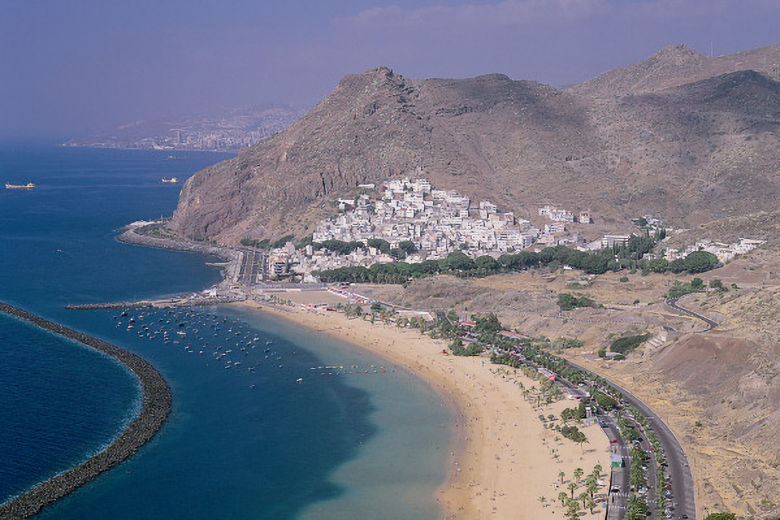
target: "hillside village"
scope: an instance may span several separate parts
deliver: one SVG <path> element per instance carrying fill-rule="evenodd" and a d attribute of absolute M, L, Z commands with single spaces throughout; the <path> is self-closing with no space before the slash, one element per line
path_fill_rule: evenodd
<path fill-rule="evenodd" d="M 436 189 L 425 177 L 386 180 L 378 189 L 374 184 L 359 185 L 363 192 L 352 199 L 340 199 L 335 202 L 342 213 L 318 223 L 309 243 L 302 247 L 290 242 L 269 253 L 268 271 L 272 278 L 291 272 L 304 276 L 307 281 L 315 281 L 310 273 L 343 267 L 364 266 L 401 260 L 411 263 L 442 259 L 459 250 L 473 258 L 484 255 L 495 257 L 534 246 L 538 249 L 562 244 L 583 251 L 593 251 L 627 244 L 630 234 L 606 234 L 600 239 L 587 242 L 580 233 L 571 233 L 568 224 L 591 224 L 592 218 L 588 211 L 574 212 L 548 205 L 539 208 L 538 214 L 551 222 L 537 228 L 528 220 L 516 217 L 513 212 L 500 212 L 497 204 L 484 199 L 473 205 L 470 199 L 453 190 Z M 669 249 L 665 252 L 667 260 L 679 259 L 694 250 L 705 250 L 714 254 L 723 262 L 757 247 L 762 241 L 743 239 L 738 244 L 698 243 L 684 250 Z M 651 216 L 641 217 L 644 226 L 669 231 L 660 220 Z M 316 246 L 331 241 L 348 244 L 347 250 L 337 251 Z M 650 252 L 647 259 L 658 257 Z"/>

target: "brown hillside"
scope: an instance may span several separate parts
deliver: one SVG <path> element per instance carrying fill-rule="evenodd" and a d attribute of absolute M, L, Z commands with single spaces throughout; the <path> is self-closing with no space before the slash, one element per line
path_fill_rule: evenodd
<path fill-rule="evenodd" d="M 780 169 L 780 88 L 775 70 L 758 62 L 772 63 L 780 45 L 727 57 L 715 58 L 717 66 L 685 51 L 665 49 L 653 58 L 661 64 L 700 60 L 709 63 L 692 76 L 687 66 L 664 66 L 664 88 L 650 93 L 622 94 L 623 68 L 609 77 L 616 94 L 607 98 L 584 86 L 562 91 L 533 81 L 514 81 L 500 74 L 457 80 L 439 79 L 411 80 L 382 67 L 347 77 L 311 111 L 286 130 L 242 151 L 238 157 L 197 173 L 184 185 L 171 226 L 185 236 L 234 243 L 245 237 L 270 238 L 293 232 L 299 237 L 309 232 L 316 220 L 330 214 L 334 198 L 355 194 L 360 183 L 375 182 L 420 168 L 436 186 L 461 191 L 475 199 L 488 198 L 521 215 L 533 215 L 537 206 L 551 201 L 574 210 L 587 208 L 601 221 L 619 226 L 631 215 L 653 213 L 679 225 L 691 226 L 717 218 L 775 209 L 778 196 L 777 173 Z M 733 69 L 742 65 L 756 65 L 754 70 Z M 699 78 L 716 70 L 720 75 Z"/>
<path fill-rule="evenodd" d="M 670 45 L 660 50 L 646 60 L 607 72 L 570 89 L 578 94 L 593 97 L 607 97 L 656 92 L 739 70 L 752 70 L 760 72 L 775 80 L 780 80 L 780 43 L 771 46 L 710 58 L 699 54 L 685 45 Z"/>

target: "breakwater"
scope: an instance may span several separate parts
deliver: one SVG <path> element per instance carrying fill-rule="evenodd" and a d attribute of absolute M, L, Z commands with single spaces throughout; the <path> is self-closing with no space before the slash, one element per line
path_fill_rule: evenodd
<path fill-rule="evenodd" d="M 1 505 L 0 506 L 0 520 L 22 519 L 32 516 L 48 505 L 70 493 L 131 456 L 157 433 L 169 416 L 171 409 L 171 394 L 169 386 L 161 374 L 149 363 L 139 356 L 109 343 L 45 319 L 19 308 L 0 302 L 0 312 L 25 320 L 39 327 L 76 341 L 115 358 L 133 372 L 140 381 L 143 391 L 143 401 L 140 413 L 125 429 L 114 442 L 102 451 L 76 467 L 59 474 Z"/>
<path fill-rule="evenodd" d="M 84 310 L 117 309 L 162 308 L 181 307 L 207 306 L 234 303 L 238 301 L 243 301 L 243 298 L 233 297 L 201 297 L 197 298 L 181 298 L 150 300 L 144 300 L 132 302 L 114 302 L 83 304 L 67 304 L 64 309 L 71 310 Z"/>
<path fill-rule="evenodd" d="M 233 264 L 240 261 L 240 252 L 234 249 L 205 243 L 200 243 L 184 239 L 168 237 L 157 237 L 144 233 L 144 227 L 129 227 L 116 237 L 120 242 L 162 249 L 193 252 L 203 254 L 216 256 L 228 263 L 228 268 Z"/>

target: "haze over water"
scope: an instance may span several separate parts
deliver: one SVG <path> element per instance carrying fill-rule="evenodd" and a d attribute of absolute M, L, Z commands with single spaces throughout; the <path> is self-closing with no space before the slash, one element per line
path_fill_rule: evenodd
<path fill-rule="evenodd" d="M 219 272 L 203 256 L 129 246 L 115 241 L 115 229 L 134 220 L 171 214 L 180 187 L 161 184 L 160 177 L 178 176 L 180 180 L 227 155 L 164 152 L 1 147 L 0 177 L 13 183 L 36 182 L 34 191 L 0 190 L 0 299 L 109 341 L 143 356 L 162 372 L 173 389 L 173 414 L 159 434 L 132 458 L 43 512 L 40 518 L 437 518 L 433 492 L 443 481 L 449 438 L 450 412 L 430 388 L 406 372 L 373 355 L 274 320 L 236 309 L 212 308 L 189 314 L 146 313 L 131 331 L 117 311 L 64 311 L 65 303 L 125 300 L 198 290 L 219 280 Z M 0 398 L 0 501 L 86 458 L 110 441 L 137 410 L 140 393 L 135 379 L 113 360 L 12 319 L 0 315 L 0 382 L 6 390 Z M 371 367 L 338 375 L 322 375 L 324 365 Z M 238 333 L 255 346 L 239 351 Z M 216 359 L 231 341 L 236 342 L 228 358 Z M 175 336 L 176 327 L 185 320 L 188 336 Z M 164 328 L 171 332 L 169 342 L 151 331 Z M 242 362 L 225 370 L 225 359 Z"/>

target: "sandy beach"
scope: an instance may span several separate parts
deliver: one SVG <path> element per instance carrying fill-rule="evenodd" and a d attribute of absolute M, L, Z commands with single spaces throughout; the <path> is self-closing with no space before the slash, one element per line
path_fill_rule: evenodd
<path fill-rule="evenodd" d="M 575 407 L 576 401 L 564 400 L 539 408 L 524 399 L 521 384 L 527 389 L 540 384 L 510 367 L 491 364 L 485 357 L 469 358 L 443 354 L 446 344 L 413 330 L 346 317 L 336 312 L 316 312 L 296 306 L 279 309 L 250 302 L 235 304 L 274 314 L 321 334 L 327 334 L 373 352 L 405 367 L 427 381 L 452 407 L 456 418 L 447 478 L 437 497 L 448 519 L 518 519 L 565 518 L 565 510 L 557 496 L 563 491 L 570 494 L 567 486 L 576 468 L 581 468 L 587 476 L 598 463 L 603 469 L 601 477 L 608 483 L 610 446 L 607 437 L 598 426 L 581 427 L 589 441 L 582 447 L 545 428 L 538 416 L 558 415 L 565 407 Z M 602 503 L 598 500 L 592 516 L 586 508 L 584 518 L 603 517 Z M 585 490 L 583 481 L 574 492 L 575 498 Z M 559 477 L 561 470 L 566 474 L 562 483 Z M 597 492 L 606 493 L 606 484 Z"/>

